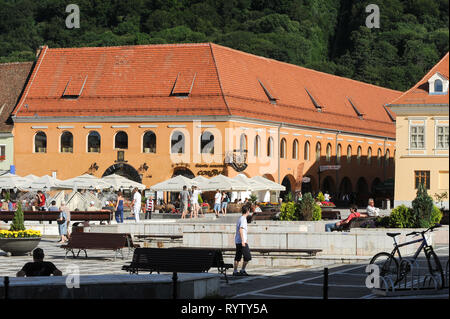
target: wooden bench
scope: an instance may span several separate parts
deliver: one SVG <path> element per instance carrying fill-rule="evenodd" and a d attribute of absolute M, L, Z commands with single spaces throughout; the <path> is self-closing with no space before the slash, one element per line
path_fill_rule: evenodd
<path fill-rule="evenodd" d="M 126 233 L 106 233 L 76 232 L 71 234 L 68 243 L 59 247 L 66 249 L 65 259 L 67 256 L 68 252 L 72 252 L 74 258 L 78 257 L 80 252 L 83 250 L 87 259 L 87 249 L 104 250 L 112 250 L 115 252 L 114 259 L 116 261 L 117 252 L 121 253 L 123 260 L 124 258 L 122 249 L 128 247 L 128 255 L 132 249 L 138 248 L 140 246 L 133 243 L 131 235 Z M 76 256 L 74 250 L 78 249 L 78 252 Z"/>
<path fill-rule="evenodd" d="M 274 210 L 275 211 L 268 211 L 256 212 L 251 215 L 250 220 L 250 221 L 261 220 L 273 220 L 277 214 L 278 212 Z"/>
<path fill-rule="evenodd" d="M 172 272 L 173 288 L 173 298 L 177 299 L 177 272 L 183 272 L 192 273 L 207 272 L 214 264 L 216 257 L 216 251 L 211 249 L 195 249 L 173 248 L 137 248 L 134 252 L 132 262 L 128 265 L 124 265 L 121 269 L 133 273 L 138 274 L 139 271 L 149 271 L 151 274 L 154 270 L 158 273 L 163 272 Z"/>
<path fill-rule="evenodd" d="M 336 211 L 322 210 L 321 215 L 323 220 L 324 219 L 341 219 L 341 216 L 340 211 Z"/>
<path fill-rule="evenodd" d="M 375 226 L 375 222 L 377 217 L 356 217 L 358 218 L 353 218 L 350 222 L 341 226 L 338 230 L 339 231 L 350 231 L 350 229 L 355 228 L 370 228 L 366 226 Z"/>
<path fill-rule="evenodd" d="M 151 238 L 168 238 L 172 240 L 176 239 L 180 239 L 184 237 L 181 235 L 169 235 L 163 234 L 165 235 L 135 235 L 136 238 L 144 238 L 142 239 Z"/>

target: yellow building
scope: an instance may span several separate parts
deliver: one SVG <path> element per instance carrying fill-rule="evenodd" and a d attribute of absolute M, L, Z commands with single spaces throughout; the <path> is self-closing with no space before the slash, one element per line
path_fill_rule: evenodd
<path fill-rule="evenodd" d="M 396 126 L 395 187 L 394 202 L 395 206 L 403 204 L 409 205 L 416 196 L 418 184 L 423 183 L 426 187 L 429 195 L 436 199 L 434 195 L 449 191 L 449 99 L 448 95 L 449 77 L 449 53 L 431 69 L 416 85 L 387 106 L 396 114 Z M 449 206 L 448 197 L 444 203 L 447 210 Z"/>

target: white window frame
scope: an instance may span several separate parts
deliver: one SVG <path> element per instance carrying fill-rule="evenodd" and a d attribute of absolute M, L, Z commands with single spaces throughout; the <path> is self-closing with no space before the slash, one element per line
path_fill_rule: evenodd
<path fill-rule="evenodd" d="M 445 147 L 439 147 L 438 138 L 438 129 L 442 127 L 443 128 L 445 129 L 446 127 L 448 130 L 449 126 L 448 124 L 441 124 L 437 123 L 435 127 L 435 149 L 438 150 L 449 150 L 449 146 Z M 445 138 L 445 133 L 444 136 Z M 445 144 L 445 141 L 444 142 Z"/>

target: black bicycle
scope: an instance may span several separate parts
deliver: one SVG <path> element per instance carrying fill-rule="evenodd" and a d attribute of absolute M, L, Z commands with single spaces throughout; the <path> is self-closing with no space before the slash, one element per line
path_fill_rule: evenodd
<path fill-rule="evenodd" d="M 417 236 L 421 235 L 421 238 L 416 240 L 410 241 L 399 245 L 397 242 L 395 237 L 401 233 L 388 233 L 386 234 L 394 239 L 394 248 L 391 253 L 383 252 L 378 253 L 371 259 L 370 264 L 377 264 L 380 270 L 380 276 L 384 276 L 391 275 L 396 277 L 394 284 L 396 284 L 405 278 L 405 277 L 410 271 L 410 263 L 402 263 L 403 259 L 400 253 L 400 247 L 416 243 L 421 243 L 419 247 L 410 261 L 415 262 L 421 251 L 423 250 L 426 257 L 430 274 L 434 276 L 437 275 L 441 278 L 441 287 L 444 285 L 445 281 L 444 273 L 438 257 L 434 251 L 431 244 L 429 244 L 424 233 L 431 232 L 436 228 L 441 227 L 441 225 L 437 224 L 425 230 L 419 232 L 415 231 L 408 234 L 405 236 L 410 236 L 412 235 Z M 398 255 L 398 261 L 395 257 L 396 252 Z"/>

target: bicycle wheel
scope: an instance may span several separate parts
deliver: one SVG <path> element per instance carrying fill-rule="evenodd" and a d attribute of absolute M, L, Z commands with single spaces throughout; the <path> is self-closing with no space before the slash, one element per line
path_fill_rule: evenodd
<path fill-rule="evenodd" d="M 374 264 L 378 266 L 380 270 L 380 276 L 383 277 L 387 276 L 391 276 L 396 279 L 397 279 L 398 273 L 398 262 L 395 257 L 394 257 L 390 254 L 386 252 L 382 252 L 377 254 L 371 259 L 370 264 Z"/>
<path fill-rule="evenodd" d="M 425 254 L 427 259 L 428 266 L 430 273 L 434 276 L 438 276 L 441 280 L 441 284 L 439 288 L 443 287 L 445 283 L 445 278 L 441 263 L 438 257 L 434 251 L 431 246 L 429 248 L 425 250 Z"/>

